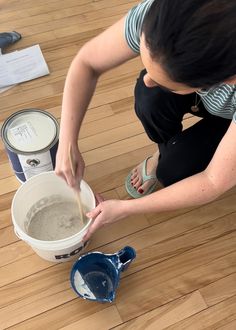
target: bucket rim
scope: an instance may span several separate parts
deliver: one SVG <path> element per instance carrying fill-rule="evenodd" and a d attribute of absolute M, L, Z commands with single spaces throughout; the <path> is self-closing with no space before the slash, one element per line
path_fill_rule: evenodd
<path fill-rule="evenodd" d="M 36 175 L 30 178 L 21 185 L 17 190 L 13 197 L 11 205 L 11 217 L 15 232 L 16 230 L 16 235 L 22 240 L 26 242 L 30 245 L 32 245 L 39 248 L 39 247 L 45 250 L 52 250 L 56 249 L 57 246 L 58 249 L 58 244 L 60 244 L 60 248 L 65 248 L 74 243 L 78 243 L 78 237 L 81 236 L 83 237 L 88 228 L 92 222 L 92 219 L 90 218 L 87 224 L 77 233 L 71 236 L 67 237 L 63 239 L 50 241 L 46 240 L 40 240 L 32 237 L 23 231 L 17 223 L 14 216 L 13 217 L 13 212 L 14 206 L 16 202 L 17 195 L 23 188 L 24 190 L 25 185 L 27 182 L 36 180 L 39 176 L 48 175 L 52 174 L 53 172 L 56 176 L 55 171 L 49 171 L 47 172 L 43 172 Z M 92 198 L 92 207 L 94 208 L 96 205 L 95 195 L 90 187 L 87 182 L 82 179 L 80 183 L 84 184 L 91 194 Z M 45 245 L 49 245 L 46 249 Z M 81 238 L 81 242 L 82 244 L 82 240 Z"/>

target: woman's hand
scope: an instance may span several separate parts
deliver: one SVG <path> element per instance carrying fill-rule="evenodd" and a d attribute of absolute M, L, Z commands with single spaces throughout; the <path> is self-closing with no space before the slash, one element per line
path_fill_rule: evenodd
<path fill-rule="evenodd" d="M 73 176 L 71 168 L 71 166 L 69 158 L 69 151 L 70 144 L 68 143 L 60 143 L 59 146 L 56 158 L 56 164 L 55 173 L 59 176 L 63 178 L 67 182 L 69 186 L 79 189 L 81 179 L 82 179 L 84 172 L 84 168 L 85 166 L 84 161 L 78 147 L 77 143 L 71 144 L 73 161 L 74 166 L 75 170 L 75 176 Z"/>
<path fill-rule="evenodd" d="M 83 242 L 87 241 L 96 230 L 105 225 L 113 223 L 127 216 L 128 215 L 125 210 L 125 203 L 128 201 L 116 200 L 106 200 L 108 201 L 103 201 L 98 204 L 96 208 L 86 214 L 87 217 L 93 220 L 92 224 L 89 228 L 86 234 L 83 238 Z"/>

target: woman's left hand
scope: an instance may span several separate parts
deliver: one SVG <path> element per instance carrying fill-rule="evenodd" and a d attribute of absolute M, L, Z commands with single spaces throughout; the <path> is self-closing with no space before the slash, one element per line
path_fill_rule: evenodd
<path fill-rule="evenodd" d="M 108 201 L 103 201 L 98 204 L 96 208 L 86 214 L 87 217 L 93 220 L 93 221 L 86 234 L 83 238 L 84 242 L 88 240 L 95 231 L 101 227 L 107 224 L 110 224 L 119 220 L 123 218 L 127 215 L 124 210 L 124 203 L 128 201 L 116 200 L 106 200 Z"/>

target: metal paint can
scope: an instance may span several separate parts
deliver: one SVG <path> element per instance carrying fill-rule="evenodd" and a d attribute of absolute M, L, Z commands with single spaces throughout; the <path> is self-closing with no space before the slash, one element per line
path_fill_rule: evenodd
<path fill-rule="evenodd" d="M 37 109 L 24 109 L 15 113 L 6 119 L 1 129 L 1 136 L 11 164 L 16 176 L 20 182 L 24 182 L 28 179 L 37 174 L 53 170 L 55 167 L 55 161 L 59 137 L 59 125 L 55 117 L 45 111 Z"/>

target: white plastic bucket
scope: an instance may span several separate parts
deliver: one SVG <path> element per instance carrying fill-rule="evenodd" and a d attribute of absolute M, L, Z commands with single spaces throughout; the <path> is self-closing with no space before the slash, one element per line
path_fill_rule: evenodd
<path fill-rule="evenodd" d="M 59 177 L 53 171 L 47 172 L 36 175 L 25 182 L 16 192 L 12 201 L 11 212 L 14 229 L 17 236 L 31 246 L 34 251 L 41 257 L 49 261 L 60 262 L 71 260 L 76 255 L 82 251 L 86 245 L 81 241 L 91 223 L 91 218 L 88 222 L 82 229 L 81 231 L 72 236 L 63 239 L 51 241 L 44 241 L 33 238 L 27 234 L 27 226 L 29 221 L 27 215 L 30 209 L 39 201 L 53 195 L 57 195 L 66 200 L 74 201 L 76 199 L 74 190 L 69 187 L 63 179 Z M 85 205 L 87 210 L 90 210 L 94 208 L 96 203 L 94 195 L 91 189 L 86 182 L 82 180 L 81 183 L 81 200 L 83 205 Z"/>

